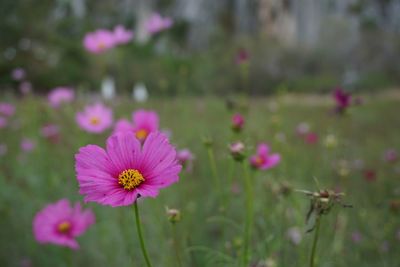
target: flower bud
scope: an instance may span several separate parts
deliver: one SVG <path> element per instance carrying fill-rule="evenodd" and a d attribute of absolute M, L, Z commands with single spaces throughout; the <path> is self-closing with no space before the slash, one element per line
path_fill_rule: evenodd
<path fill-rule="evenodd" d="M 242 161 L 245 157 L 244 150 L 245 152 L 245 147 L 243 143 L 239 141 L 234 143 L 233 143 L 229 145 L 229 149 L 232 156 L 236 161 Z"/>
<path fill-rule="evenodd" d="M 179 222 L 181 219 L 181 214 L 179 210 L 177 209 L 169 209 L 167 206 L 166 208 L 166 213 L 169 221 L 174 224 L 175 223 Z"/>

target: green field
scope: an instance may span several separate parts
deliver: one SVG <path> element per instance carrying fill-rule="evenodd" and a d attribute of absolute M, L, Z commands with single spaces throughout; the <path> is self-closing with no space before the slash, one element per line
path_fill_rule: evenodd
<path fill-rule="evenodd" d="M 305 233 L 310 226 L 305 221 L 310 199 L 294 189 L 315 190 L 326 188 L 346 192 L 344 202 L 352 204 L 353 208 L 334 207 L 322 220 L 317 255 L 317 267 L 394 267 L 399 266 L 400 228 L 400 173 L 400 162 L 388 163 L 382 159 L 384 151 L 389 148 L 400 150 L 400 99 L 395 97 L 366 96 L 363 105 L 351 107 L 348 113 L 343 116 L 332 115 L 333 102 L 327 97 L 277 96 L 268 98 L 240 99 L 239 111 L 247 118 L 244 130 L 240 135 L 234 136 L 229 125 L 232 111 L 227 110 L 224 99 L 210 98 L 196 98 L 154 99 L 144 104 L 138 104 L 125 98 L 119 98 L 106 104 L 114 109 L 114 119 L 123 117 L 130 118 L 132 112 L 138 108 L 154 109 L 159 113 L 162 129 L 169 129 L 172 133 L 171 142 L 179 148 L 189 148 L 195 155 L 193 172 L 181 172 L 179 183 L 161 191 L 159 197 L 142 199 L 139 203 L 148 251 L 155 267 L 177 267 L 176 250 L 180 255 L 184 266 L 239 266 L 243 243 L 243 228 L 246 211 L 243 172 L 240 164 L 232 160 L 227 147 L 231 141 L 242 140 L 246 145 L 248 155 L 254 154 L 258 142 L 269 142 L 273 151 L 281 154 L 281 163 L 271 170 L 254 172 L 253 180 L 255 212 L 250 249 L 252 266 L 287 267 L 308 265 L 313 233 Z M 83 202 L 83 196 L 79 195 L 74 166 L 74 155 L 82 145 L 97 144 L 104 147 L 105 140 L 111 132 L 95 135 L 84 132 L 75 124 L 75 113 L 86 104 L 83 98 L 58 110 L 50 108 L 43 97 L 28 97 L 23 99 L 1 99 L 17 105 L 17 112 L 10 120 L 10 127 L 0 129 L 0 143 L 8 144 L 8 152 L 0 158 L 0 237 L 0 266 L 97 266 L 145 266 L 136 233 L 133 207 L 113 208 L 92 203 L 84 205 L 93 209 L 97 222 L 78 240 L 82 249 L 75 251 L 52 245 L 39 245 L 32 234 L 32 220 L 35 214 L 47 204 L 63 198 Z M 203 139 L 212 138 L 221 189 L 216 188 Z M 295 129 L 300 122 L 309 122 L 312 131 L 318 134 L 320 140 L 315 144 L 307 144 L 296 134 Z M 54 144 L 40 136 L 40 128 L 47 123 L 56 123 L 62 128 L 59 142 Z M 168 221 L 165 206 L 181 209 L 183 219 L 174 226 Z M 30 153 L 22 152 L 20 146 L 21 138 L 30 138 L 36 142 L 36 148 Z M 296 226 L 302 237 L 301 243 L 294 244 L 289 240 L 287 231 Z M 324 141 L 327 135 L 333 135 L 337 140 L 337 146 L 327 148 Z M 376 171 L 376 179 L 372 181 L 365 180 L 364 173 L 369 170 Z"/>

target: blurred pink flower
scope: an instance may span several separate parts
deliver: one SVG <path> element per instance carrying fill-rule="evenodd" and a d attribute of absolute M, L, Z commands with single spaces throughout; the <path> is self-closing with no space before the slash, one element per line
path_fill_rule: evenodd
<path fill-rule="evenodd" d="M 7 126 L 8 122 L 6 118 L 0 116 L 0 129 L 5 128 Z"/>
<path fill-rule="evenodd" d="M 74 100 L 75 94 L 74 90 L 72 88 L 66 87 L 56 87 L 50 92 L 48 96 L 48 100 L 51 106 L 55 108 L 58 108 L 61 104 L 66 103 L 72 102 Z"/>
<path fill-rule="evenodd" d="M 19 85 L 19 89 L 22 94 L 24 95 L 28 94 L 32 92 L 32 84 L 30 82 L 26 81 L 23 82 Z"/>
<path fill-rule="evenodd" d="M 351 96 L 350 94 L 345 92 L 343 89 L 338 87 L 335 90 L 333 93 L 333 97 L 335 101 L 336 105 L 336 107 L 335 111 L 339 113 L 342 113 L 350 106 L 351 102 Z"/>
<path fill-rule="evenodd" d="M 240 132 L 242 129 L 244 125 L 245 121 L 244 117 L 241 114 L 237 113 L 232 116 L 232 129 L 236 132 Z"/>
<path fill-rule="evenodd" d="M 363 238 L 362 234 L 358 231 L 353 231 L 355 232 L 352 232 L 351 236 L 351 240 L 355 243 L 357 244 L 361 242 Z"/>
<path fill-rule="evenodd" d="M 96 103 L 98 104 L 90 105 L 86 106 L 83 112 L 78 112 L 76 116 L 76 120 L 79 126 L 84 130 L 91 133 L 101 133 L 107 129 L 111 126 L 113 121 L 112 114 L 112 110 L 100 103 Z"/>
<path fill-rule="evenodd" d="M 75 158 L 76 162 L 75 167 L 81 194 L 85 195 L 85 201 L 91 201 L 99 203 L 103 205 L 109 205 L 113 207 L 131 205 L 136 201 L 138 197 L 156 197 L 161 189 L 169 186 L 179 180 L 178 174 L 181 170 L 181 166 L 177 162 L 175 149 L 164 135 L 160 133 L 150 133 L 142 145 L 132 132 L 120 132 L 108 138 L 106 145 L 106 150 L 96 145 L 88 145 L 81 148 Z"/>
<path fill-rule="evenodd" d="M 304 141 L 308 144 L 314 144 L 318 142 L 319 141 L 319 137 L 317 133 L 311 132 L 307 134 L 304 137 Z"/>
<path fill-rule="evenodd" d="M 364 170 L 363 175 L 365 180 L 369 182 L 375 182 L 377 178 L 377 176 L 376 171 L 375 171 L 371 169 L 366 169 L 368 170 Z"/>
<path fill-rule="evenodd" d="M 60 130 L 58 125 L 54 124 L 47 124 L 41 128 L 41 135 L 45 138 L 54 143 L 57 143 L 59 140 L 60 135 L 59 134 Z"/>
<path fill-rule="evenodd" d="M 125 29 L 126 28 L 122 25 L 117 25 L 114 29 L 113 33 L 114 35 L 114 40 L 115 44 L 125 44 L 131 41 L 133 37 L 133 32 L 129 30 Z"/>
<path fill-rule="evenodd" d="M 153 13 L 147 20 L 145 23 L 145 27 L 149 34 L 154 34 L 172 27 L 173 23 L 173 21 L 171 18 L 167 17 L 163 18 L 159 13 Z"/>
<path fill-rule="evenodd" d="M 26 138 L 24 138 L 23 140 L 22 138 L 21 145 L 21 149 L 25 152 L 30 152 L 35 149 L 36 145 L 36 143 L 30 139 Z"/>
<path fill-rule="evenodd" d="M 263 143 L 258 145 L 257 150 L 257 154 L 250 157 L 250 163 L 254 168 L 258 169 L 263 170 L 269 169 L 276 166 L 280 162 L 281 158 L 279 154 L 270 154 L 270 149 L 268 145 Z"/>
<path fill-rule="evenodd" d="M 394 149 L 387 149 L 384 153 L 384 160 L 390 163 L 396 162 L 398 159 L 398 154 L 396 150 Z"/>
<path fill-rule="evenodd" d="M 239 65 L 243 64 L 247 64 L 249 60 L 249 54 L 247 50 L 243 48 L 241 48 L 237 51 L 235 59 L 235 63 Z"/>
<path fill-rule="evenodd" d="M 308 132 L 309 134 L 310 129 L 310 125 L 306 122 L 302 122 L 298 124 L 296 128 L 296 133 L 301 136 L 305 136 Z"/>
<path fill-rule="evenodd" d="M 122 119 L 117 122 L 113 133 L 124 132 L 131 132 L 135 133 L 136 137 L 142 142 L 145 140 L 149 133 L 153 132 L 158 131 L 159 127 L 159 117 L 155 111 L 138 110 L 132 114 L 133 123 L 132 123 L 125 119 Z"/>
<path fill-rule="evenodd" d="M 3 102 L 1 103 L 0 104 L 0 114 L 4 115 L 5 116 L 12 116 L 15 112 L 15 106 L 12 104 Z"/>
<path fill-rule="evenodd" d="M 104 29 L 99 29 L 95 31 L 87 33 L 84 38 L 83 43 L 84 46 L 87 51 L 91 53 L 98 54 L 102 53 L 114 47 L 115 46 L 115 42 L 114 33 L 108 30 Z"/>
<path fill-rule="evenodd" d="M 231 144 L 229 146 L 230 153 L 234 159 L 238 161 L 242 161 L 245 157 L 245 146 L 242 142 L 238 141 Z"/>
<path fill-rule="evenodd" d="M 35 238 L 39 243 L 44 244 L 49 243 L 61 246 L 65 246 L 75 250 L 80 248 L 75 238 L 82 235 L 95 221 L 95 216 L 91 210 L 82 211 L 80 203 L 76 203 L 74 207 L 70 205 L 70 202 L 66 199 L 62 199 L 55 203 L 46 205 L 46 207 L 36 214 L 33 223 L 33 230 Z"/>
<path fill-rule="evenodd" d="M 17 68 L 13 69 L 13 70 L 11 75 L 14 80 L 19 81 L 23 80 L 25 78 L 26 74 L 25 70 L 22 68 Z"/>
<path fill-rule="evenodd" d="M 194 158 L 194 156 L 190 150 L 188 149 L 183 149 L 177 152 L 177 159 L 178 161 L 186 171 L 191 171 L 192 169 L 193 162 Z"/>

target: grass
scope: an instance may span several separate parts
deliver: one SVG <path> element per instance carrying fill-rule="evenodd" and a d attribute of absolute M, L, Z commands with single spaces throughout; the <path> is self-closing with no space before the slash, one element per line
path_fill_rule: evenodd
<path fill-rule="evenodd" d="M 309 203 L 308 198 L 292 189 L 316 190 L 315 177 L 322 188 L 339 189 L 346 193 L 345 202 L 353 204 L 352 210 L 336 207 L 322 219 L 316 266 L 333 267 L 361 266 L 366 267 L 382 266 L 393 267 L 400 261 L 398 249 L 400 241 L 396 234 L 400 230 L 399 217 L 400 208 L 391 207 L 390 203 L 400 198 L 400 166 L 382 161 L 383 150 L 393 147 L 400 151 L 400 133 L 399 98 L 367 97 L 364 105 L 351 108 L 349 114 L 340 118 L 331 114 L 331 102 L 322 99 L 281 96 L 280 97 L 249 99 L 248 108 L 242 110 L 247 120 L 245 130 L 239 138 L 246 143 L 248 154 L 254 153 L 256 144 L 264 141 L 282 155 L 282 162 L 274 169 L 256 172 L 253 179 L 254 197 L 254 221 L 250 246 L 250 260 L 260 266 L 307 266 L 314 234 L 306 234 L 305 217 Z M 8 153 L 0 158 L 0 237 L 0 266 L 21 266 L 21 263 L 31 262 L 33 266 L 145 266 L 136 232 L 132 207 L 113 208 L 91 203 L 84 205 L 93 209 L 96 215 L 96 224 L 78 239 L 82 249 L 74 252 L 58 246 L 37 244 L 32 233 L 32 218 L 46 204 L 65 197 L 73 201 L 82 201 L 74 171 L 74 155 L 80 146 L 90 143 L 103 146 L 109 132 L 99 135 L 84 133 L 74 122 L 74 113 L 86 104 L 81 100 L 54 112 L 39 96 L 22 99 L 9 99 L 17 105 L 17 111 L 7 129 L 0 129 L 0 142 L 8 145 Z M 194 99 L 190 98 L 156 99 L 144 104 L 137 104 L 125 98 L 120 98 L 107 104 L 113 107 L 116 118 L 124 117 L 129 118 L 132 111 L 142 107 L 158 110 L 162 128 L 172 130 L 172 141 L 179 148 L 189 147 L 196 156 L 192 173 L 183 172 L 179 183 L 161 191 L 159 198 L 140 201 L 139 205 L 147 247 L 154 266 L 177 266 L 174 245 L 179 245 L 183 266 L 236 266 L 240 260 L 243 243 L 243 227 L 245 214 L 244 183 L 242 168 L 230 158 L 227 148 L 228 142 L 237 139 L 230 131 L 230 113 L 226 108 L 223 100 L 212 98 Z M 218 193 L 208 159 L 207 150 L 202 141 L 206 136 L 211 139 L 223 192 Z M 297 123 L 307 121 L 320 138 L 316 145 L 306 144 L 295 132 Z M 40 128 L 47 123 L 58 123 L 61 128 L 60 142 L 53 144 L 39 135 Z M 165 206 L 182 210 L 182 220 L 173 227 L 167 220 Z M 36 149 L 27 155 L 20 150 L 20 140 L 26 136 L 37 143 Z M 296 246 L 287 239 L 287 230 L 295 226 L 301 231 L 302 241 Z M 339 140 L 336 148 L 325 148 L 323 140 L 327 134 L 332 134 Z M 376 170 L 377 180 L 369 183 L 363 177 L 363 170 Z M 362 234 L 362 240 L 358 243 L 352 242 L 351 235 L 356 231 Z M 355 166 L 355 160 L 363 160 L 364 166 Z M 260 265 L 267 260 L 277 265 Z M 174 229 L 179 242 L 174 243 Z"/>

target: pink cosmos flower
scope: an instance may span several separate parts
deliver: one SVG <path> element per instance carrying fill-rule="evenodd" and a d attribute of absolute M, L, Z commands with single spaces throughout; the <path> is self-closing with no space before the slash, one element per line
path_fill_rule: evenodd
<path fill-rule="evenodd" d="M 245 146 L 242 142 L 238 141 L 239 142 L 235 142 L 229 145 L 230 154 L 232 155 L 233 159 L 234 159 L 238 161 L 242 161 L 245 157 L 245 153 L 244 155 L 245 150 Z"/>
<path fill-rule="evenodd" d="M 257 169 L 264 170 L 269 169 L 275 166 L 280 162 L 281 158 L 279 154 L 270 154 L 270 149 L 268 145 L 263 143 L 259 144 L 257 150 L 257 154 L 252 156 L 250 159 L 250 163 L 253 167 Z"/>
<path fill-rule="evenodd" d="M 55 108 L 58 108 L 61 104 L 71 102 L 74 100 L 75 94 L 73 89 L 66 87 L 56 87 L 50 92 L 48 96 L 48 100 L 51 106 Z"/>
<path fill-rule="evenodd" d="M 161 189 L 166 187 L 180 180 L 178 175 L 182 167 L 178 163 L 176 157 L 176 150 L 162 133 L 154 132 L 150 133 L 142 145 L 132 132 L 120 132 L 113 135 L 107 139 L 106 150 L 96 145 L 89 145 L 81 148 L 75 157 L 76 161 L 75 167 L 81 194 L 85 195 L 85 201 L 91 201 L 99 203 L 103 205 L 109 205 L 113 207 L 130 205 L 135 202 L 138 197 L 156 197 Z"/>
<path fill-rule="evenodd" d="M 359 243 L 363 240 L 363 236 L 362 235 L 359 231 L 355 231 L 351 233 L 351 239 L 354 243 L 358 244 Z"/>
<path fill-rule="evenodd" d="M 363 175 L 365 180 L 369 182 L 375 182 L 377 179 L 377 175 L 376 171 L 375 171 L 371 169 L 367 169 L 363 171 Z"/>
<path fill-rule="evenodd" d="M 163 18 L 159 13 L 153 13 L 148 19 L 145 23 L 145 27 L 148 32 L 148 33 L 153 34 L 157 33 L 161 31 L 165 30 L 169 28 L 173 25 L 173 21 L 171 18 L 167 17 Z"/>
<path fill-rule="evenodd" d="M 79 126 L 84 130 L 91 133 L 101 133 L 112 125 L 113 120 L 112 115 L 112 110 L 100 103 L 96 103 L 98 104 L 90 105 L 86 106 L 83 112 L 78 112 L 76 116 L 76 120 Z"/>
<path fill-rule="evenodd" d="M 2 102 L 4 103 L 0 103 L 0 114 L 4 115 L 5 116 L 12 116 L 15 112 L 15 106 L 13 104 Z"/>
<path fill-rule="evenodd" d="M 122 25 L 117 25 L 114 29 L 113 33 L 114 35 L 114 40 L 115 44 L 125 44 L 131 41 L 133 37 L 133 32 L 129 30 L 125 29 L 126 28 Z"/>
<path fill-rule="evenodd" d="M 19 89 L 22 94 L 25 95 L 26 95 L 32 92 L 32 84 L 30 82 L 26 81 L 22 82 L 19 86 Z"/>
<path fill-rule="evenodd" d="M 177 152 L 177 159 L 178 161 L 186 171 L 191 171 L 193 164 L 194 156 L 190 150 L 188 149 L 183 149 Z"/>
<path fill-rule="evenodd" d="M 25 152 L 30 152 L 35 149 L 36 145 L 36 143 L 30 139 L 26 138 L 24 138 L 23 140 L 22 138 L 21 145 L 21 149 Z"/>
<path fill-rule="evenodd" d="M 62 199 L 57 202 L 52 204 L 48 204 L 46 207 L 36 214 L 33 223 L 33 230 L 35 238 L 39 243 L 44 244 L 49 243 L 68 247 L 72 249 L 79 249 L 79 245 L 75 239 L 77 237 L 83 234 L 95 221 L 95 217 L 91 210 L 82 211 L 80 203 L 76 203 L 74 207 L 70 205 L 70 202 L 66 199 Z"/>
<path fill-rule="evenodd" d="M 59 126 L 55 124 L 47 124 L 41 128 L 41 135 L 45 138 L 55 143 L 57 143 L 59 140 L 60 134 L 59 136 L 60 129 L 59 131 Z"/>
<path fill-rule="evenodd" d="M 336 88 L 333 94 L 333 97 L 336 103 L 336 107 L 335 111 L 338 113 L 342 113 L 350 106 L 351 102 L 351 96 L 350 94 L 345 92 L 342 88 Z"/>
<path fill-rule="evenodd" d="M 14 80 L 19 81 L 23 80 L 25 78 L 26 74 L 25 70 L 22 68 L 15 68 L 12 72 L 12 74 L 11 75 Z"/>
<path fill-rule="evenodd" d="M 114 47 L 115 46 L 115 42 L 114 33 L 108 30 L 104 29 L 99 29 L 94 32 L 90 32 L 85 35 L 83 42 L 83 44 L 86 50 L 91 53 L 98 54 L 102 53 Z"/>
<path fill-rule="evenodd" d="M 8 122 L 6 118 L 0 116 L 0 129 L 5 128 L 7 126 Z"/>
<path fill-rule="evenodd" d="M 121 132 L 134 132 L 137 138 L 142 142 L 145 140 L 149 133 L 153 132 L 158 131 L 159 127 L 159 118 L 156 112 L 143 110 L 138 110 L 132 114 L 133 124 L 127 120 L 123 119 L 118 121 L 115 126 L 114 133 Z"/>
<path fill-rule="evenodd" d="M 304 137 L 304 141 L 308 144 L 314 144 L 318 142 L 319 138 L 318 134 L 313 132 L 311 132 L 307 134 Z"/>
<path fill-rule="evenodd" d="M 302 122 L 298 124 L 296 128 L 296 133 L 301 136 L 305 136 L 308 132 L 309 134 L 310 129 L 310 125 L 306 122 Z"/>
<path fill-rule="evenodd" d="M 235 59 L 235 63 L 238 65 L 240 65 L 248 63 L 249 59 L 249 54 L 247 50 L 243 48 L 240 48 L 237 52 Z"/>
<path fill-rule="evenodd" d="M 242 129 L 244 125 L 245 121 L 244 117 L 241 114 L 237 113 L 233 115 L 232 120 L 232 129 L 236 132 L 240 132 Z"/>
<path fill-rule="evenodd" d="M 398 158 L 398 154 L 396 150 L 394 149 L 387 149 L 384 153 L 384 160 L 390 163 L 396 162 Z"/>

